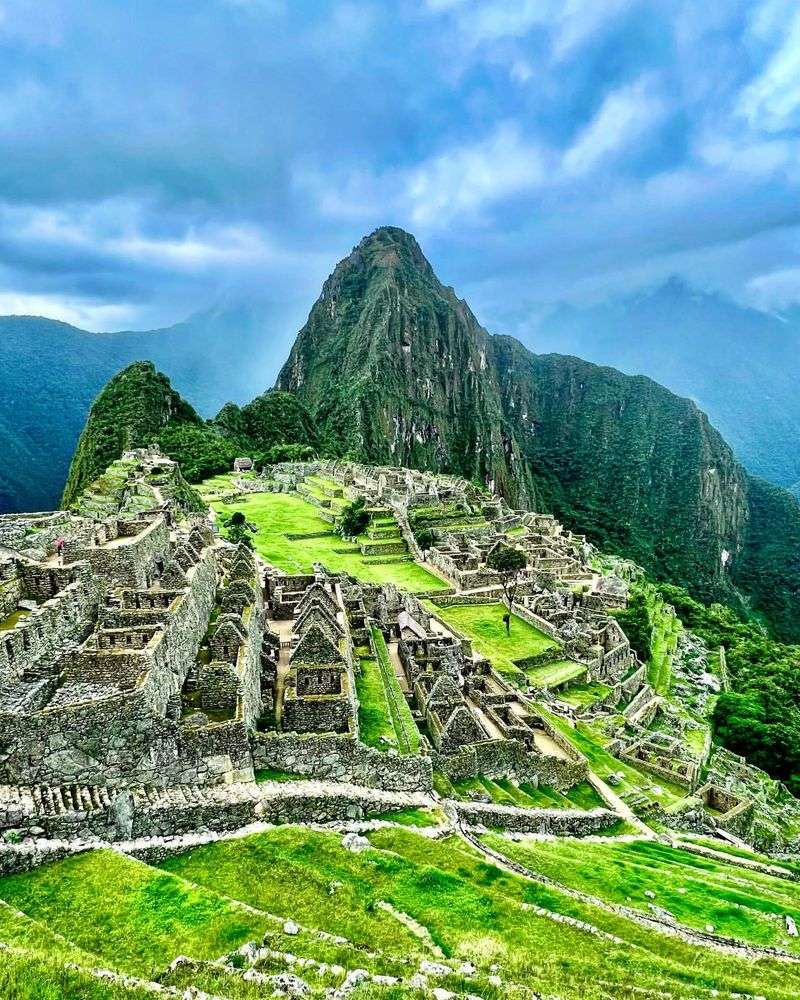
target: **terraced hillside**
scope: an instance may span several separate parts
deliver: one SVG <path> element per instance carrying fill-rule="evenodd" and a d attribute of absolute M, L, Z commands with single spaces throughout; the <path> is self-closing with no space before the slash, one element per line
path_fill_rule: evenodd
<path fill-rule="evenodd" d="M 3 996 L 115 998 L 151 995 L 211 997 L 239 1000 L 268 996 L 352 997 L 356 1000 L 447 997 L 526 998 L 542 995 L 589 1000 L 726 997 L 755 994 L 786 1000 L 800 991 L 799 945 L 783 931 L 786 914 L 798 916 L 795 887 L 787 873 L 779 877 L 642 841 L 511 840 L 495 834 L 472 844 L 455 834 L 383 822 L 343 840 L 342 833 L 287 826 L 185 850 L 154 866 L 113 851 L 91 851 L 0 881 L 0 938 L 5 944 L 0 983 L 15 983 Z M 724 947 L 714 944 L 704 928 L 710 923 L 741 941 Z M 513 858 L 531 870 L 528 876 L 511 869 Z M 767 946 L 782 949 L 782 956 L 757 951 Z M 485 849 L 510 860 L 495 864 Z M 678 924 L 662 919 L 670 907 Z"/>
<path fill-rule="evenodd" d="M 367 583 L 392 583 L 407 590 L 424 593 L 448 589 L 448 583 L 412 559 L 394 518 L 386 512 L 373 514 L 363 535 L 351 542 L 344 541 L 333 529 L 333 518 L 347 503 L 342 487 L 318 477 L 310 477 L 298 493 L 238 493 L 231 475 L 226 474 L 205 481 L 199 491 L 222 522 L 237 509 L 258 529 L 253 538 L 255 549 L 267 562 L 286 572 L 298 573 L 311 571 L 315 563 L 323 563 L 330 572 L 344 571 Z"/>

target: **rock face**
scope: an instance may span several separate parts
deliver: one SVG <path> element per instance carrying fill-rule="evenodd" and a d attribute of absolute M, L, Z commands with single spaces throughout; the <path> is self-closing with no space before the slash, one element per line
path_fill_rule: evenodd
<path fill-rule="evenodd" d="M 703 597 L 720 596 L 730 589 L 731 570 L 742 550 L 748 516 L 747 479 L 728 447 L 695 405 L 648 380 L 558 355 L 534 356 L 513 338 L 489 336 L 463 301 L 439 282 L 414 238 L 400 229 L 382 228 L 365 238 L 329 277 L 278 378 L 278 387 L 296 393 L 339 452 L 359 459 L 450 472 L 491 483 L 515 505 L 546 509 L 608 550 L 627 554 L 658 574 L 685 585 Z"/>

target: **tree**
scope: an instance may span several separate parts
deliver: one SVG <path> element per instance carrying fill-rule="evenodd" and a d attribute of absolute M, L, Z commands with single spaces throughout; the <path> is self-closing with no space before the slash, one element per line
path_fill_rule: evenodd
<path fill-rule="evenodd" d="M 292 443 L 285 443 L 272 446 L 257 459 L 256 463 L 261 469 L 265 466 L 285 462 L 298 462 L 309 461 L 315 457 L 315 449 L 309 445 Z"/>
<path fill-rule="evenodd" d="M 355 537 L 361 534 L 366 528 L 371 517 L 366 509 L 366 500 L 362 497 L 358 497 L 342 509 L 337 529 L 342 537 Z"/>
<path fill-rule="evenodd" d="M 256 531 L 247 521 L 244 514 L 240 511 L 235 511 L 225 522 L 227 540 L 235 544 L 242 544 L 251 549 L 253 548 L 252 535 Z"/>
<path fill-rule="evenodd" d="M 435 533 L 429 528 L 423 527 L 416 530 L 415 537 L 418 544 L 423 551 L 426 551 L 434 545 L 435 541 Z"/>
<path fill-rule="evenodd" d="M 498 573 L 508 610 L 504 617 L 507 633 L 510 634 L 511 612 L 519 583 L 521 573 L 526 568 L 527 560 L 523 552 L 515 547 L 499 544 L 489 553 L 486 566 Z"/>

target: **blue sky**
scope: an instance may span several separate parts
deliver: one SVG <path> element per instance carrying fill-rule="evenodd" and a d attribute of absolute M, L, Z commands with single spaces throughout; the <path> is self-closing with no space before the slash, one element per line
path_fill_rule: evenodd
<path fill-rule="evenodd" d="M 33 313 L 62 318 L 96 330 L 164 325 L 206 306 L 255 296 L 282 305 L 300 323 L 332 267 L 363 235 L 382 223 L 400 225 L 415 233 L 440 276 L 466 297 L 489 330 L 502 333 L 510 315 L 557 301 L 586 302 L 647 287 L 673 274 L 765 309 L 780 309 L 800 300 L 800 4 L 793 0 L 313 0 L 0 0 L 0 313 Z"/>

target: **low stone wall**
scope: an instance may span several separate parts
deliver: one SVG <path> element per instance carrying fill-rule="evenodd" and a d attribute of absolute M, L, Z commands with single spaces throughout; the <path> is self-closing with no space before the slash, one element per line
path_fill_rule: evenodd
<path fill-rule="evenodd" d="M 315 778 L 350 782 L 368 787 L 397 791 L 430 791 L 432 787 L 432 765 L 427 758 L 416 755 L 401 756 L 367 747 L 345 734 L 252 733 L 251 743 L 254 768 L 283 770 Z"/>
<path fill-rule="evenodd" d="M 313 781 L 300 781 L 295 783 L 240 784 L 220 786 L 186 795 L 178 790 L 156 790 L 138 789 L 121 793 L 114 802 L 115 821 L 103 825 L 101 812 L 96 823 L 88 827 L 82 814 L 61 817 L 58 839 L 36 839 L 17 844 L 0 841 L 0 876 L 20 872 L 85 850 L 115 844 L 124 851 L 131 840 L 138 841 L 132 853 L 153 863 L 168 856 L 169 847 L 162 839 L 198 833 L 235 831 L 256 824 L 323 823 L 360 820 L 398 809 L 431 806 L 431 799 L 420 793 L 391 792 L 345 784 L 334 785 Z M 37 824 L 36 831 L 50 833 L 45 826 Z M 183 850 L 193 845 L 185 842 Z"/>
<path fill-rule="evenodd" d="M 74 552 L 68 551 L 69 558 L 86 560 L 90 563 L 93 573 L 128 587 L 141 588 L 148 586 L 153 564 L 158 557 L 165 558 L 170 549 L 169 529 L 163 517 L 157 517 L 138 536 L 131 538 L 131 542 L 115 547 L 89 547 Z"/>
<path fill-rule="evenodd" d="M 448 800 L 448 805 L 452 805 L 461 821 L 470 826 L 480 826 L 521 832 L 575 836 L 580 836 L 597 833 L 607 829 L 620 819 L 612 810 L 601 808 L 588 811 L 565 809 L 524 809 L 492 803 L 468 803 Z"/>
<path fill-rule="evenodd" d="M 478 595 L 459 594 L 436 596 L 431 598 L 432 603 L 438 607 L 443 608 L 462 605 L 476 606 L 479 605 L 489 605 L 497 603 L 502 592 L 498 587 L 497 593 L 493 595 L 482 594 Z"/>
<path fill-rule="evenodd" d="M 550 622 L 516 602 L 513 606 L 513 610 L 516 615 L 539 630 L 543 632 L 549 637 L 560 644 L 561 642 L 558 631 Z"/>

